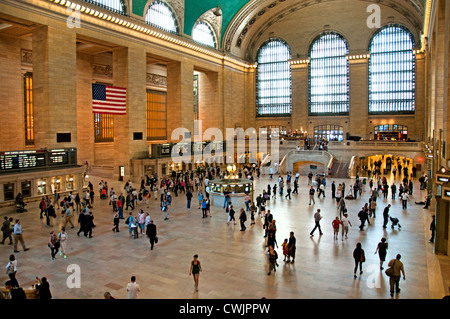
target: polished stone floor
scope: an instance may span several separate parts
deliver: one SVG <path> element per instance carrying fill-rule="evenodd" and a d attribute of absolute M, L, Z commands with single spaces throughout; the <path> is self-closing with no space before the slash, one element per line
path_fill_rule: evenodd
<path fill-rule="evenodd" d="M 293 195 L 291 200 L 278 197 L 267 205 L 277 223 L 278 252 L 281 257 L 275 274 L 267 275 L 268 267 L 261 219 L 256 217 L 256 225 L 251 226 L 248 218 L 246 231 L 240 231 L 239 225 L 227 225 L 227 215 L 222 208 L 212 207 L 212 218 L 203 219 L 195 200 L 190 212 L 186 208 L 186 199 L 184 195 L 175 198 L 169 212 L 170 220 L 164 221 L 159 206 L 159 200 L 137 206 L 150 214 L 158 228 L 159 242 L 151 252 L 148 239 L 144 236 L 134 239 L 129 237 L 128 228 L 122 219 L 119 233 L 112 233 L 112 210 L 107 201 L 98 199 L 98 177 L 90 176 L 96 195 L 93 211 L 97 227 L 93 230 L 93 238 L 77 237 L 78 226 L 68 230 L 67 260 L 59 256 L 52 262 L 47 244 L 50 229 L 59 230 L 60 217 L 53 221 L 54 227 L 48 228 L 39 216 L 38 202 L 29 204 L 27 213 L 21 214 L 12 213 L 12 207 L 0 209 L 0 217 L 9 216 L 21 219 L 24 231 L 24 238 L 29 251 L 24 252 L 19 244 L 17 279 L 24 288 L 32 285 L 36 276 L 48 278 L 54 298 L 76 299 L 81 298 L 90 299 L 103 298 L 104 291 L 109 291 L 115 298 L 126 298 L 126 285 L 134 274 L 141 288 L 140 298 L 163 299 L 215 299 L 272 298 L 355 299 L 389 299 L 389 280 L 379 268 L 378 254 L 373 254 L 380 239 L 385 236 L 389 244 L 387 261 L 401 253 L 406 273 L 406 281 L 401 280 L 401 292 L 393 298 L 416 299 L 440 298 L 449 292 L 442 287 L 449 287 L 449 257 L 433 255 L 433 245 L 428 242 L 429 232 L 430 212 L 413 203 L 423 199 L 425 193 L 419 190 L 417 181 L 407 210 L 403 210 L 400 201 L 378 199 L 377 216 L 364 231 L 359 231 L 357 213 L 368 199 L 368 192 L 363 192 L 362 198 L 347 202 L 352 226 L 347 240 L 334 240 L 331 223 L 337 213 L 336 206 L 329 193 L 332 177 L 328 181 L 326 198 L 316 199 L 315 205 L 309 206 L 307 178 L 301 177 L 299 195 Z M 297 258 L 294 264 L 283 262 L 281 244 L 284 238 L 289 238 L 289 231 L 294 231 L 297 242 Z M 354 279 L 352 252 L 359 241 L 366 253 L 366 261 L 363 265 L 363 274 Z M 392 204 L 391 215 L 400 218 L 401 230 L 382 227 L 382 211 L 388 203 Z M 193 278 L 188 274 L 193 254 L 198 254 L 202 265 L 198 293 L 194 288 Z M 313 214 L 321 208 L 323 236 L 310 237 L 309 233 L 314 225 Z M 79 265 L 81 288 L 69 288 L 67 282 L 73 274 L 70 265 Z M 257 194 L 277 181 L 264 176 L 255 181 Z M 13 250 L 11 245 L 0 246 L 1 259 L 5 267 Z M 108 180 L 108 184 L 118 190 L 123 189 L 123 182 Z M 349 186 L 351 179 L 336 179 L 337 184 L 343 181 Z M 7 281 L 4 271 L 0 281 Z"/>

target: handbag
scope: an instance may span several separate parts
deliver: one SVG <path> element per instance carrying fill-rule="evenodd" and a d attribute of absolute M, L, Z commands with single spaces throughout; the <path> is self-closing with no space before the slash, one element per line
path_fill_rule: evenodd
<path fill-rule="evenodd" d="M 157 243 L 158 243 L 158 236 L 155 236 L 154 242 Z"/>
<path fill-rule="evenodd" d="M 393 268 L 395 264 L 395 260 L 393 264 L 393 265 L 387 269 L 386 269 L 385 273 L 388 277 L 392 277 L 394 274 L 394 268 Z"/>

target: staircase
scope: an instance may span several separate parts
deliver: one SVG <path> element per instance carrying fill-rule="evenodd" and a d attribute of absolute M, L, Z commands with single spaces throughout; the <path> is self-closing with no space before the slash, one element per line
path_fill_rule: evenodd
<path fill-rule="evenodd" d="M 341 162 L 334 162 L 331 169 L 331 176 L 329 177 L 338 178 L 348 178 L 348 172 L 349 164 L 351 163 L 339 161 Z"/>

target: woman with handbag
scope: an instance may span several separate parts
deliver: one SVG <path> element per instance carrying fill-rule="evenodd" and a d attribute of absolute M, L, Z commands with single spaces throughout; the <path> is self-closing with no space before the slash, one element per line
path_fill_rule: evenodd
<path fill-rule="evenodd" d="M 360 276 L 363 273 L 362 268 L 362 263 L 365 262 L 365 254 L 363 249 L 361 243 L 358 242 L 355 249 L 353 253 L 353 257 L 355 262 L 354 274 L 354 278 L 357 278 L 356 272 L 359 265 L 360 272 Z"/>

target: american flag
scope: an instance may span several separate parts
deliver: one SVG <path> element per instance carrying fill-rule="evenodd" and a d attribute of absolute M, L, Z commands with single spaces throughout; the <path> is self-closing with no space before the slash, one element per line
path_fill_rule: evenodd
<path fill-rule="evenodd" d="M 92 97 L 93 113 L 102 113 L 107 114 L 126 115 L 126 104 L 127 88 L 114 87 L 100 84 L 92 84 Z"/>

